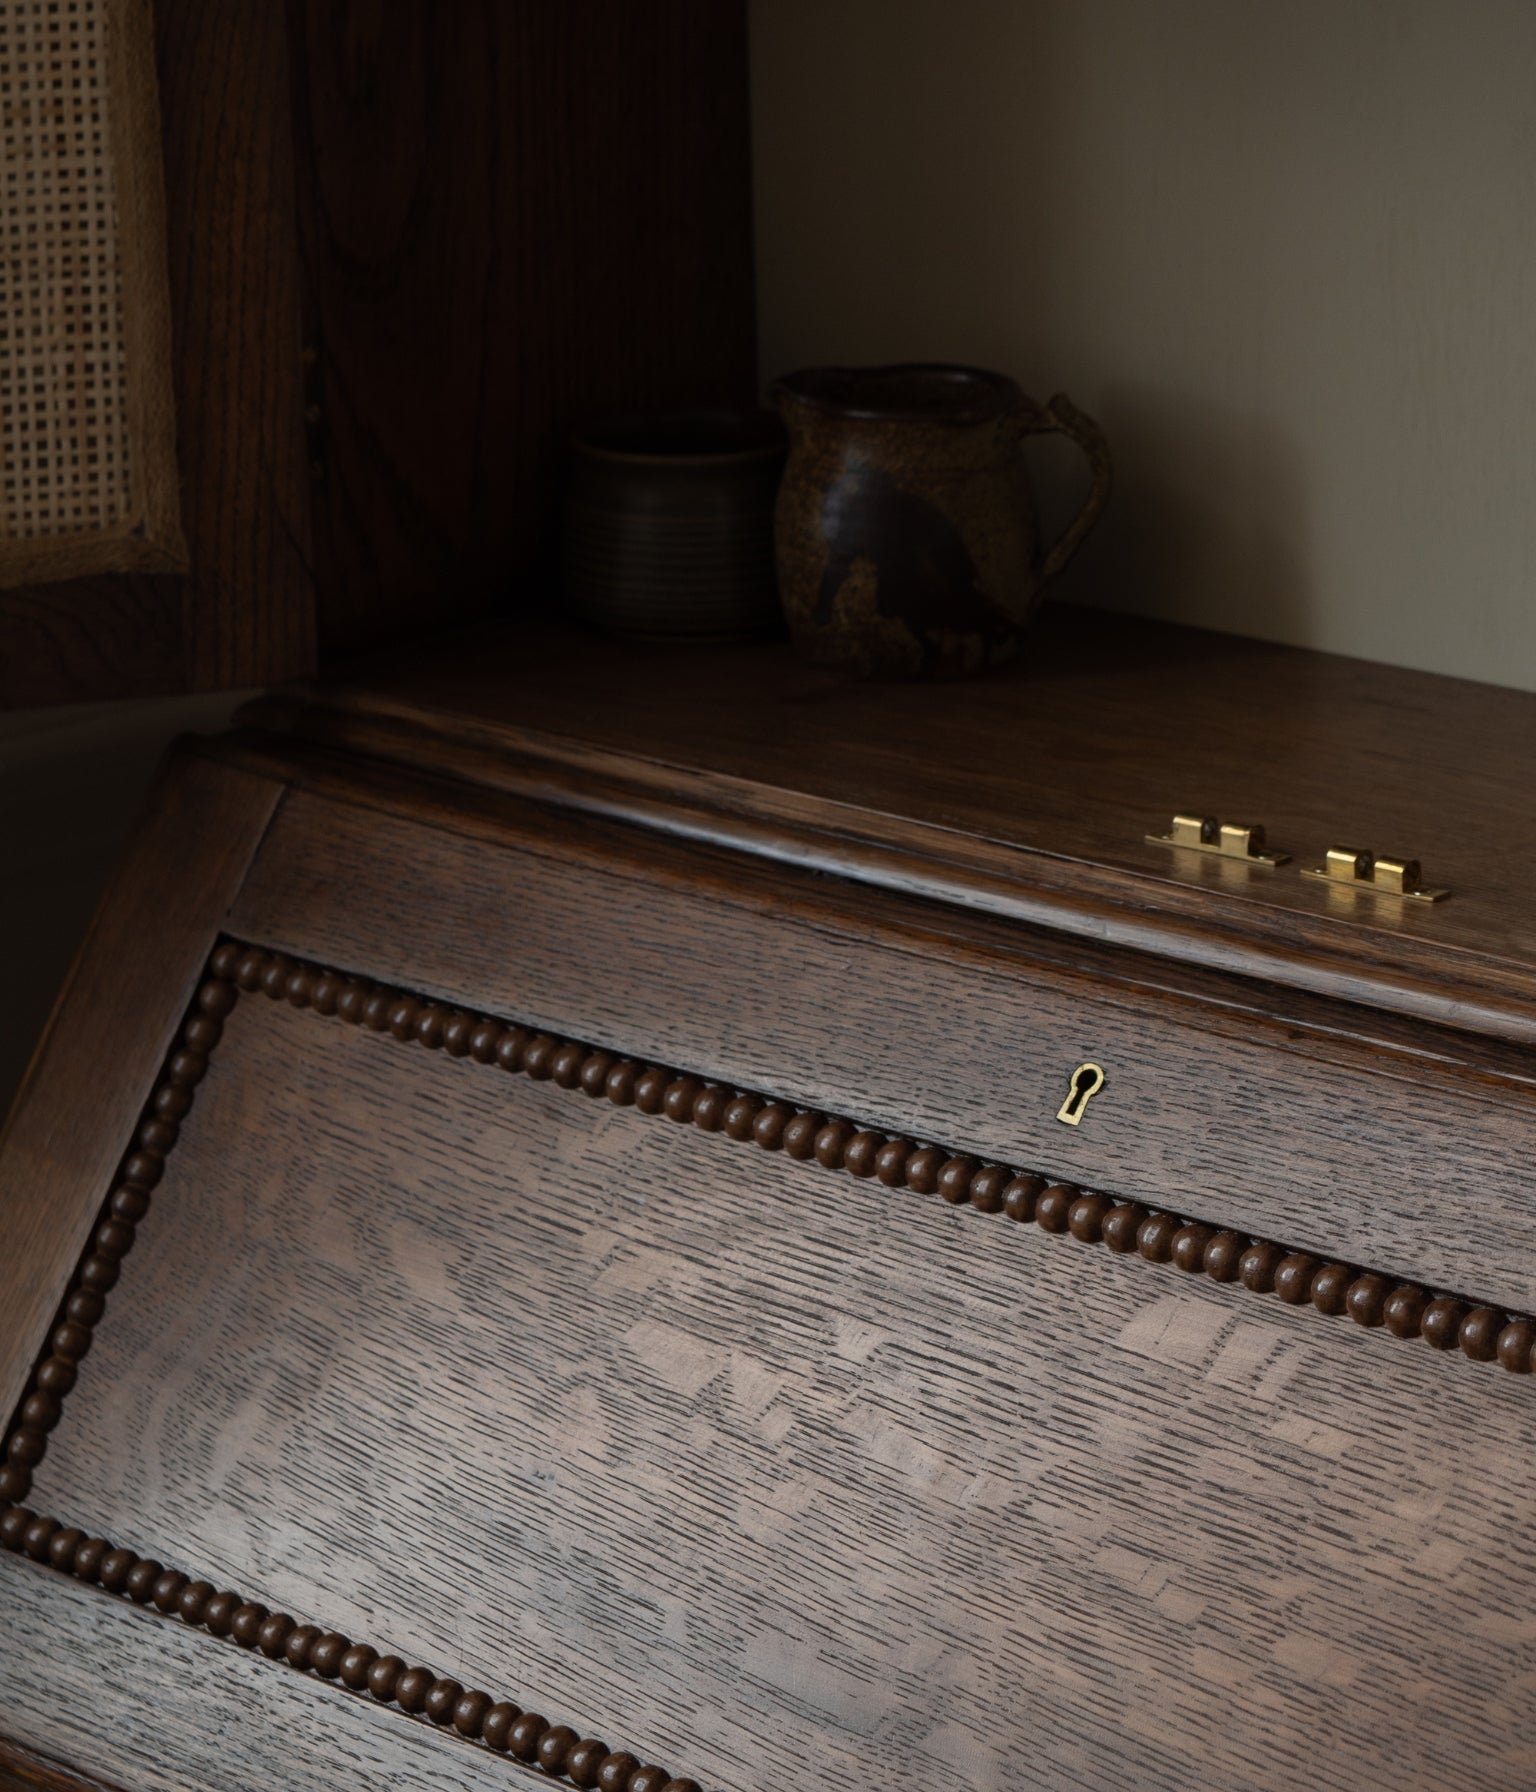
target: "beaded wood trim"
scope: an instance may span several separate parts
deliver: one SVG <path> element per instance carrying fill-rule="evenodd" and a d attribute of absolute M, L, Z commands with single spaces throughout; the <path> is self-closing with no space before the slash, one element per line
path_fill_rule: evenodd
<path fill-rule="evenodd" d="M 29 1510 L 23 1504 L 118 1275 L 228 1016 L 244 991 L 514 1073 L 841 1172 L 1043 1228 L 1127 1258 L 1138 1257 L 1361 1324 L 1524 1374 L 1533 1370 L 1536 1323 L 1459 1297 L 1050 1178 L 1031 1169 L 999 1165 L 663 1067 L 232 941 L 219 944 L 142 1118 L 9 1432 L 0 1473 L 0 1544 L 108 1590 L 401 1709 L 598 1792 L 700 1792 L 696 1783 L 490 1694 L 261 1605 Z"/>
<path fill-rule="evenodd" d="M 0 1545 L 264 1655 L 432 1721 L 456 1734 L 597 1792 L 702 1792 L 697 1782 L 529 1710 L 420 1665 L 269 1608 L 24 1507 L 33 1479 L 99 1321 L 195 1095 L 242 988 L 294 999 L 300 986 L 289 987 L 300 968 L 267 953 L 226 942 L 215 951 L 109 1194 L 9 1432 L 0 1473 Z M 303 967 L 300 985 L 355 988 L 372 1001 L 375 989 Z M 390 991 L 391 1009 L 403 998 Z"/>

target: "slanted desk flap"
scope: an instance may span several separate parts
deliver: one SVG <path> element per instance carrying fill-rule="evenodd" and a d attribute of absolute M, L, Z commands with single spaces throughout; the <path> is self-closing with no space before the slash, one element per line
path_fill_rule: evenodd
<path fill-rule="evenodd" d="M 248 1647 L 330 1709 L 337 1690 L 440 1725 L 435 1748 L 528 1758 L 580 1785 L 780 1792 L 940 1784 L 982 1792 L 1078 1784 L 1111 1789 L 1366 1785 L 1505 1787 L 1525 1774 L 1536 1740 L 1524 1666 L 1536 1644 L 1536 1550 L 1521 1518 L 1536 1428 L 1531 1379 L 1275 1295 L 1283 1262 L 1317 1263 L 1282 1234 L 1254 1273 L 1237 1239 L 1231 1280 L 1178 1267 L 1179 1237 L 1214 1246 L 1200 1181 L 1140 1199 L 1120 1092 L 1162 1160 L 1198 1080 L 1154 1070 L 1207 1035 L 1169 1005 L 1161 1033 L 1124 992 L 1100 999 L 1046 971 L 958 955 L 870 909 L 863 935 L 788 888 L 714 897 L 715 1021 L 680 963 L 672 1009 L 641 1013 L 666 939 L 682 961 L 705 909 L 595 863 L 296 794 L 283 806 L 188 1011 L 207 1068 L 169 1062 L 148 1103 L 176 1132 L 156 1163 L 128 1164 L 79 1273 L 81 1331 L 49 1346 L 15 1435 L 37 1433 L 25 1514 L 3 1520 L 6 1542 L 193 1629 L 205 1652 Z M 1000 1149 L 998 1081 L 962 1107 L 954 1063 L 909 1086 L 903 1130 L 889 1042 L 911 1018 L 901 966 L 955 992 L 936 1009 L 953 1035 L 1004 1011 L 1018 1021 L 1016 1157 Z M 1082 1126 L 1035 1115 L 1072 1026 L 1122 1028 Z M 1338 1059 L 1331 1083 L 1301 1045 L 1247 1083 L 1253 1116 L 1271 1088 L 1313 1097 L 1312 1123 L 1394 1080 Z M 154 1706 L 163 1729 L 247 1722 L 229 1674 L 211 1673 Z M 58 1706 L 17 1692 L 26 1664 L 0 1652 L 0 1697 L 34 1747 L 59 1742 Z M 1354 1263 L 1338 1290 L 1372 1320 L 1397 1286 Z M 885 991 L 887 1029 L 827 998 L 832 985 Z M 1125 1171 L 1110 1183 L 1073 1173 L 1108 1148 Z M 1524 1097 L 1512 1082 L 1487 1105 L 1512 1117 Z"/>
<path fill-rule="evenodd" d="M 179 1572 L 314 1627 L 415 1666 L 410 1707 L 448 1680 L 732 1792 L 888 1785 L 1186 1787 L 1191 1735 L 1210 1784 L 1358 1785 L 1390 1749 L 1402 1784 L 1507 1784 L 1536 1738 L 1509 1710 L 1508 1655 L 1529 1646 L 1536 1551 L 1517 1525 L 1536 1424 L 1529 1382 L 1147 1265 L 760 1149 L 257 995 L 237 1004 L 43 1465 L 32 1504 Z"/>

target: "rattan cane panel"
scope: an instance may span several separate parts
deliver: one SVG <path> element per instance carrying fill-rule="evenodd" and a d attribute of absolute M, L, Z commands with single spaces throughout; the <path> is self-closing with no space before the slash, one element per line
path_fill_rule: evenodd
<path fill-rule="evenodd" d="M 0 6 L 0 93 L 3 97 L 3 160 L 0 164 L 0 197 L 6 240 L 0 320 L 8 398 L 3 410 L 5 525 L 12 535 L 52 534 L 114 522 L 129 506 L 125 347 L 106 64 L 106 8 L 101 0 L 5 0 Z"/>
<path fill-rule="evenodd" d="M 162 495 L 176 486 L 167 357 L 169 326 L 161 180 L 148 12 L 138 0 L 0 0 L 0 335 L 1 583 L 156 565 L 179 547 L 179 531 Z"/>

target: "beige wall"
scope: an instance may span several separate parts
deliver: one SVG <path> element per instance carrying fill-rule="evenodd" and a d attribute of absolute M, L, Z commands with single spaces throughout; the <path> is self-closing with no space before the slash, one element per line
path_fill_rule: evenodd
<path fill-rule="evenodd" d="M 961 359 L 1011 370 L 1038 396 L 1061 387 L 1102 420 L 1122 473 L 1112 520 L 1065 582 L 1069 595 L 1282 640 L 1536 689 L 1536 5 L 1530 0 L 752 0 L 761 336 L 765 376 L 820 360 Z M 1060 510 L 1070 463 L 1052 447 L 1042 478 L 1048 510 Z"/>

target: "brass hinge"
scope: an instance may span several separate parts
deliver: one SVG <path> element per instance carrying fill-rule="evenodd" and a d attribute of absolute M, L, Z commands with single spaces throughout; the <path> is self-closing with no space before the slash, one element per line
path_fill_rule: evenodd
<path fill-rule="evenodd" d="M 1324 866 L 1302 867 L 1302 875 L 1356 890 L 1433 903 L 1451 895 L 1449 888 L 1423 885 L 1419 861 L 1378 856 L 1369 851 L 1335 847 L 1328 850 Z"/>
<path fill-rule="evenodd" d="M 1273 867 L 1288 862 L 1289 854 L 1265 852 L 1265 829 L 1261 825 L 1245 826 L 1220 823 L 1216 818 L 1179 814 L 1173 817 L 1172 830 L 1168 835 L 1149 835 L 1145 837 L 1147 843 L 1217 855 L 1255 865 Z"/>

